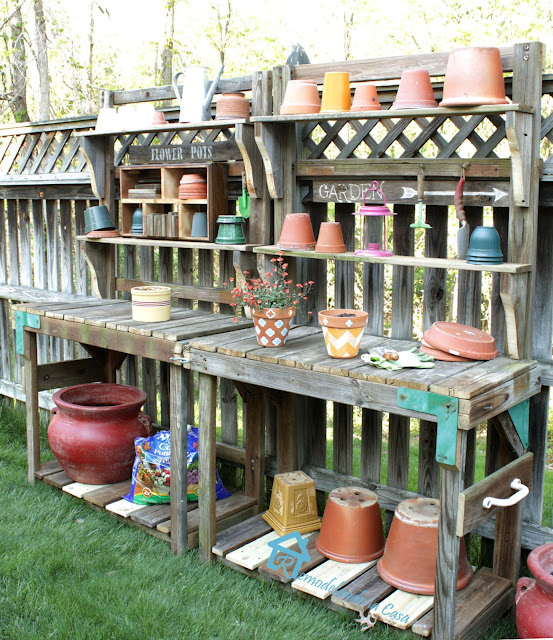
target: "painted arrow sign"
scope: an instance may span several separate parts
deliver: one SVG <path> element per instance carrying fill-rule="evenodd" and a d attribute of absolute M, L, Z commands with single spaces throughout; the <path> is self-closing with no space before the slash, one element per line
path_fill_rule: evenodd
<path fill-rule="evenodd" d="M 363 202 L 364 193 L 371 186 L 372 178 L 361 181 L 338 180 L 320 181 L 313 181 L 312 192 L 304 199 L 316 202 L 352 203 Z M 464 194 L 464 206 L 509 206 L 510 183 L 506 181 L 471 181 L 465 185 Z M 388 203 L 416 204 L 418 200 L 415 180 L 384 180 L 379 182 L 382 190 Z M 424 203 L 432 205 L 452 205 L 457 181 L 429 181 L 425 182 Z M 381 200 L 374 191 L 367 194 L 367 203 Z"/>

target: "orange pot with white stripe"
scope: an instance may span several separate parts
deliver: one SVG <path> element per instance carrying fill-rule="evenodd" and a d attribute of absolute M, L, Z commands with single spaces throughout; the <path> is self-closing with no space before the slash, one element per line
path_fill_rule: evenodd
<path fill-rule="evenodd" d="M 352 309 L 327 309 L 318 313 L 319 323 L 322 328 L 328 355 L 334 358 L 343 358 L 343 359 L 356 357 L 358 354 L 364 330 L 367 324 L 368 316 L 368 312 Z"/>
<path fill-rule="evenodd" d="M 134 287 L 131 289 L 132 305 L 132 320 L 142 322 L 161 322 L 170 320 L 171 306 L 171 288 L 166 286 L 159 286 L 144 286 Z"/>

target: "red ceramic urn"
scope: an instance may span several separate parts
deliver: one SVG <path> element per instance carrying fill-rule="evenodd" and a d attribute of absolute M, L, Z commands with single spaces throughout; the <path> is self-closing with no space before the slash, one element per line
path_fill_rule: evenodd
<path fill-rule="evenodd" d="M 75 481 L 87 484 L 111 484 L 130 478 L 135 455 L 134 438 L 152 435 L 151 418 L 141 413 L 140 409 L 147 397 L 143 391 L 134 387 L 111 383 L 74 385 L 58 391 L 52 396 L 56 406 L 51 413 L 51 419 L 48 429 L 48 440 L 52 451 L 66 474 Z"/>
<path fill-rule="evenodd" d="M 547 543 L 533 550 L 528 557 L 527 565 L 534 578 L 520 578 L 517 583 L 516 598 L 516 619 L 519 638 L 553 638 L 553 543 Z"/>

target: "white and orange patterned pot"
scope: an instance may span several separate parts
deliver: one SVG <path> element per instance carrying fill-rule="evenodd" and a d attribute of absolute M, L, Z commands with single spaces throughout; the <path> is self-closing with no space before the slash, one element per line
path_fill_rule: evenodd
<path fill-rule="evenodd" d="M 171 306 L 171 288 L 166 286 L 140 286 L 131 288 L 132 306 L 132 318 L 134 321 L 147 322 L 161 322 L 170 320 Z"/>
<path fill-rule="evenodd" d="M 267 347 L 279 347 L 285 344 L 289 334 L 291 321 L 296 314 L 296 307 L 283 308 L 268 308 L 252 310 L 252 315 L 258 343 L 262 346 Z"/>
<path fill-rule="evenodd" d="M 360 311 L 352 309 L 329 309 L 319 312 L 319 323 L 323 330 L 328 356 L 335 358 L 352 358 L 357 356 L 358 354 L 363 333 L 368 321 L 368 313 L 364 311 Z"/>

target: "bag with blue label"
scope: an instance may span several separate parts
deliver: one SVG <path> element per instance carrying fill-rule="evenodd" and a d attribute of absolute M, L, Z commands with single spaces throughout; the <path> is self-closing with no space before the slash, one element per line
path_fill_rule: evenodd
<path fill-rule="evenodd" d="M 135 445 L 136 455 L 133 467 L 130 493 L 124 498 L 136 504 L 157 504 L 170 502 L 170 479 L 171 475 L 170 466 L 171 461 L 170 454 L 171 448 L 170 431 L 159 431 L 153 436 L 135 439 Z M 198 428 L 189 425 L 187 432 L 187 501 L 198 501 Z M 224 486 L 218 472 L 216 472 L 216 498 L 220 499 L 232 495 Z"/>

